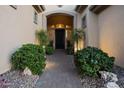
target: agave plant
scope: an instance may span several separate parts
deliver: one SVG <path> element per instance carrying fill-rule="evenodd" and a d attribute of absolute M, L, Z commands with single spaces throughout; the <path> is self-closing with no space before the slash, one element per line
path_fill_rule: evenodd
<path fill-rule="evenodd" d="M 74 29 L 73 34 L 72 32 L 72 37 L 73 45 L 76 41 L 77 49 L 78 51 L 78 43 L 80 42 L 77 42 L 81 39 L 84 39 L 85 38 L 85 34 L 83 29 Z"/>

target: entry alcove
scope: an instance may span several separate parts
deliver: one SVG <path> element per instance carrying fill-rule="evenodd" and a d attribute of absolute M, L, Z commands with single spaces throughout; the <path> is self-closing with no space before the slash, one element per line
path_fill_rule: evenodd
<path fill-rule="evenodd" d="M 73 16 L 67 14 L 61 13 L 54 13 L 56 14 L 52 14 L 48 16 L 47 17 L 47 24 L 48 34 L 50 41 L 53 41 L 53 45 L 55 49 L 66 49 L 67 47 L 67 41 L 70 41 L 71 39 L 71 34 L 73 33 L 71 33 L 73 29 Z"/>

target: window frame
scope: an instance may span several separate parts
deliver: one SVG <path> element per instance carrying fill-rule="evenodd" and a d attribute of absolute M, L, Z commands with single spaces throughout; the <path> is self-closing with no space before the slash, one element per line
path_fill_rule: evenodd
<path fill-rule="evenodd" d="M 38 24 L 38 14 L 35 10 L 34 12 L 34 15 L 33 18 L 34 16 L 33 21 L 35 24 Z"/>
<path fill-rule="evenodd" d="M 82 27 L 85 28 L 87 27 L 87 19 L 85 14 L 82 18 Z"/>

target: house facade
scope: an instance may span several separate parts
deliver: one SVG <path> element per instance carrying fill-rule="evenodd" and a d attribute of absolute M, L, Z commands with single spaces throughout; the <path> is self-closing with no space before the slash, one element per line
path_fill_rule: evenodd
<path fill-rule="evenodd" d="M 87 46 L 92 46 L 97 47 L 108 53 L 109 55 L 114 56 L 115 56 L 116 60 L 115 64 L 124 67 L 124 56 L 123 58 L 124 53 L 123 49 L 124 45 L 124 36 L 123 38 L 124 30 L 124 17 L 124 6 L 113 6 L 105 5 L 107 6 L 97 5 L 81 5 L 73 6 L 64 7 L 63 9 L 59 8 L 55 8 L 58 6 L 54 6 L 30 5 L 24 5 L 20 6 L 18 5 L 16 6 L 12 5 L 10 6 L 0 6 L 0 40 L 1 44 L 0 45 L 0 74 L 10 70 L 11 67 L 10 62 L 10 57 L 13 52 L 19 47 L 23 44 L 29 43 L 33 43 L 36 44 L 37 42 L 35 35 L 36 30 L 39 29 L 44 29 L 48 30 L 49 39 L 53 42 L 53 45 L 55 49 L 66 49 L 67 47 L 67 42 L 71 39 L 71 35 L 74 28 L 83 28 L 85 31 L 86 35 L 85 40 L 80 41 L 79 45 L 79 49 L 81 49 Z M 59 41 L 63 41 L 64 42 L 59 42 Z"/>

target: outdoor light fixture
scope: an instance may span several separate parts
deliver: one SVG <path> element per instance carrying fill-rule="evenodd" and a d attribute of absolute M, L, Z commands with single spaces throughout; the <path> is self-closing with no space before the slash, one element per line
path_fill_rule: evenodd
<path fill-rule="evenodd" d="M 66 28 L 71 28 L 71 26 L 67 25 L 66 24 Z"/>
<path fill-rule="evenodd" d="M 52 29 L 61 28 L 70 29 L 72 27 L 69 25 L 59 24 L 53 25 L 53 24 L 49 27 Z"/>
<path fill-rule="evenodd" d="M 62 5 L 58 5 L 58 7 L 62 7 Z"/>
<path fill-rule="evenodd" d="M 56 24 L 56 28 L 64 28 L 64 24 Z"/>
<path fill-rule="evenodd" d="M 51 28 L 55 28 L 55 25 L 51 25 Z"/>

